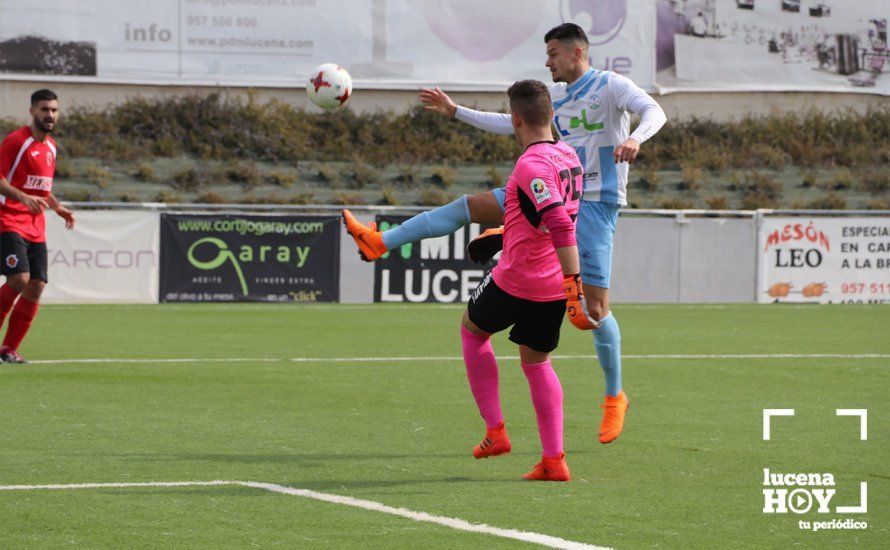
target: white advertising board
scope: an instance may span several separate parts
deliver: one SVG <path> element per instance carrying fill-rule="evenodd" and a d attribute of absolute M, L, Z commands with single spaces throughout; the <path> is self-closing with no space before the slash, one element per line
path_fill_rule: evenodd
<path fill-rule="evenodd" d="M 884 217 L 833 218 L 811 217 L 765 217 L 759 230 L 759 268 L 758 301 L 762 303 L 773 302 L 833 303 L 890 303 L 890 218 Z"/>
<path fill-rule="evenodd" d="M 160 243 L 159 214 L 151 212 L 123 211 L 77 211 L 75 229 L 65 230 L 63 221 L 53 212 L 46 213 L 49 282 L 43 296 L 43 301 L 49 303 L 156 303 L 158 299 L 158 285 Z"/>
<path fill-rule="evenodd" d="M 543 38 L 549 28 L 571 20 L 585 28 L 593 45 L 591 56 L 595 68 L 609 68 L 625 74 L 645 88 L 652 88 L 654 74 L 655 4 L 648 0 L 387 0 L 132 0 L 124 3 L 114 0 L 45 0 L 35 4 L 0 0 L 0 76 L 11 79 L 37 75 L 101 81 L 171 84 L 202 83 L 206 84 L 304 86 L 313 68 L 324 62 L 335 62 L 351 72 L 357 87 L 408 88 L 434 83 L 454 88 L 502 90 L 517 79 L 531 78 L 549 81 Z"/>

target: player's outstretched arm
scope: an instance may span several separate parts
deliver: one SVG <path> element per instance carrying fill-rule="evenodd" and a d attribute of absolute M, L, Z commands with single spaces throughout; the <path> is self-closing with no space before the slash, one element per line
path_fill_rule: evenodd
<path fill-rule="evenodd" d="M 449 96 L 438 87 L 431 89 L 422 89 L 419 96 L 420 101 L 426 109 L 464 122 L 482 130 L 504 135 L 513 135 L 513 128 L 510 115 L 502 113 L 479 111 L 457 105 Z"/>
<path fill-rule="evenodd" d="M 430 89 L 421 89 L 419 96 L 419 100 L 424 106 L 425 110 L 439 113 L 450 118 L 454 118 L 458 107 L 455 102 L 444 92 L 438 87 Z"/>

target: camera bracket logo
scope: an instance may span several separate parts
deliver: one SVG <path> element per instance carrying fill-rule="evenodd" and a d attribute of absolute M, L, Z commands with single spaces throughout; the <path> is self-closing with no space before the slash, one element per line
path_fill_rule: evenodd
<path fill-rule="evenodd" d="M 859 504 L 854 506 L 836 506 L 832 511 L 831 502 L 836 493 L 836 483 L 834 474 L 829 472 L 813 473 L 786 473 L 774 472 L 767 468 L 763 468 L 763 514 L 785 514 L 789 512 L 800 515 L 812 512 L 819 514 L 866 514 L 868 510 L 867 501 L 868 487 L 866 482 L 860 482 L 860 493 Z M 827 521 L 799 521 L 799 528 L 814 531 L 826 530 L 867 529 L 867 522 L 846 518 Z M 795 409 L 763 409 L 763 442 L 772 440 L 771 430 L 773 417 L 794 417 Z M 859 441 L 867 441 L 867 409 L 836 409 L 836 417 L 853 416 L 860 417 Z"/>

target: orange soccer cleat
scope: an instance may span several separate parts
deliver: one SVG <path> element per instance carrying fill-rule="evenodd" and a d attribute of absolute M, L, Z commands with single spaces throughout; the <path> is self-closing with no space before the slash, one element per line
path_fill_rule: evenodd
<path fill-rule="evenodd" d="M 621 433 L 623 428 L 625 416 L 629 406 L 628 400 L 624 392 L 621 390 L 617 396 L 605 396 L 605 402 L 599 406 L 604 409 L 604 413 L 600 428 L 599 437 L 599 441 L 604 444 L 609 443 L 616 439 Z"/>
<path fill-rule="evenodd" d="M 478 459 L 496 456 L 509 453 L 512 447 L 506 433 L 504 424 L 502 422 L 498 427 L 487 429 L 485 437 L 481 443 L 475 446 L 472 452 L 474 457 Z"/>
<path fill-rule="evenodd" d="M 554 457 L 543 456 L 541 462 L 535 465 L 534 469 L 523 476 L 524 479 L 535 481 L 570 481 L 570 473 L 566 463 L 564 453 L 561 453 Z"/>
<path fill-rule="evenodd" d="M 342 212 L 344 224 L 347 232 L 354 240 L 359 249 L 359 253 L 363 260 L 371 262 L 379 258 L 388 251 L 382 239 L 382 233 L 377 230 L 376 223 L 372 222 L 367 225 L 362 224 L 353 216 L 349 210 L 345 209 Z"/>

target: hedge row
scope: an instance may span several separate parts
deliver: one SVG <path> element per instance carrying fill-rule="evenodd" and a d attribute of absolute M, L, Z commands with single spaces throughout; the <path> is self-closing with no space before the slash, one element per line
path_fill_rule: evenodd
<path fill-rule="evenodd" d="M 202 159 L 270 161 L 274 162 L 356 160 L 377 164 L 406 163 L 470 163 L 485 164 L 512 160 L 519 152 L 513 137 L 486 133 L 418 108 L 402 114 L 380 113 L 358 115 L 348 109 L 332 113 L 308 112 L 277 101 L 261 103 L 216 93 L 203 96 L 191 95 L 168 99 L 133 98 L 119 105 L 102 108 L 75 108 L 64 112 L 57 137 L 68 158 L 91 157 L 114 161 L 131 161 L 156 156 L 191 156 Z M 742 119 L 738 122 L 716 122 L 697 119 L 669 121 L 668 125 L 643 148 L 640 161 L 658 169 L 780 168 L 787 164 L 810 167 L 831 166 L 885 165 L 890 162 L 890 106 L 861 115 L 848 111 L 828 115 L 818 112 Z M 0 130 L 7 131 L 17 126 L 13 120 L 0 120 Z"/>

